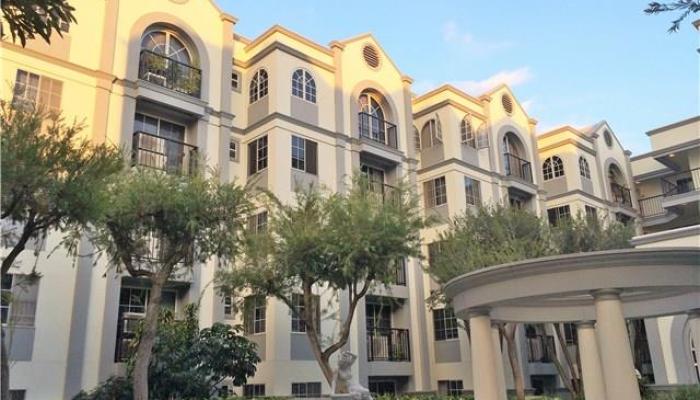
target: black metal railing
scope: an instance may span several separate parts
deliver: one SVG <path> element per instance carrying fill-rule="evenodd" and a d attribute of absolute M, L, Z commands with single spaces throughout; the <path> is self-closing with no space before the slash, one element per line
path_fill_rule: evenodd
<path fill-rule="evenodd" d="M 396 125 L 365 112 L 361 112 L 358 114 L 359 126 L 359 138 L 366 138 L 383 144 L 393 148 L 398 148 L 397 137 L 397 130 Z"/>
<path fill-rule="evenodd" d="M 665 196 L 663 194 L 659 195 L 641 199 L 639 201 L 640 213 L 642 217 L 646 218 L 665 214 L 665 210 L 662 205 L 662 201 Z"/>
<path fill-rule="evenodd" d="M 143 49 L 140 54 L 139 73 L 138 78 L 158 85 L 179 92 L 195 97 L 200 97 L 201 85 L 201 77 L 202 73 L 200 69 L 182 62 L 148 50 Z"/>
<path fill-rule="evenodd" d="M 365 179 L 361 183 L 367 191 L 380 197 L 383 202 L 389 201 L 394 202 L 391 204 L 397 204 L 401 199 L 401 194 L 397 187 L 387 184 L 382 182 Z"/>
<path fill-rule="evenodd" d="M 684 171 L 683 171 L 670 176 L 666 176 L 661 179 L 663 195 L 668 196 L 693 192 L 700 190 L 700 168 Z"/>
<path fill-rule="evenodd" d="M 531 183 L 533 182 L 532 173 L 532 168 L 530 162 L 514 155 L 510 153 L 504 153 L 504 164 L 505 172 L 506 176 L 512 176 L 525 181 Z"/>
<path fill-rule="evenodd" d="M 625 206 L 632 207 L 632 202 L 631 198 L 630 189 L 619 184 L 612 182 L 611 181 L 610 185 L 612 197 L 613 202 Z"/>
<path fill-rule="evenodd" d="M 550 363 L 554 360 L 555 354 L 555 346 L 554 337 L 550 335 L 535 335 L 535 336 L 527 338 L 528 350 L 528 361 L 532 363 L 536 362 L 543 363 Z"/>
<path fill-rule="evenodd" d="M 143 132 L 135 132 L 133 136 L 132 159 L 132 164 L 158 169 L 172 173 L 191 174 L 196 170 L 197 156 L 197 147 L 180 141 Z"/>
<path fill-rule="evenodd" d="M 377 328 L 367 332 L 367 353 L 368 361 L 410 361 L 410 350 L 409 331 L 406 329 Z"/>
<path fill-rule="evenodd" d="M 394 270 L 394 279 L 393 284 L 402 286 L 406 286 L 407 282 L 406 281 L 406 262 L 404 258 L 399 258 L 396 263 Z"/>

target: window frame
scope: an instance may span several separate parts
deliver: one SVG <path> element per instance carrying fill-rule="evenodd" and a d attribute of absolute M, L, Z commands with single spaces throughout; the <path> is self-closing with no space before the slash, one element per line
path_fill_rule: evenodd
<path fill-rule="evenodd" d="M 439 394 L 445 395 L 449 397 L 453 397 L 460 396 L 464 393 L 463 381 L 458 379 L 449 379 L 445 380 L 438 380 L 438 391 L 440 391 L 442 384 L 445 390 L 444 393 Z"/>
<path fill-rule="evenodd" d="M 322 382 L 292 382 L 291 387 L 291 393 L 292 397 L 299 398 L 316 398 L 321 397 L 322 393 Z M 298 390 L 302 388 L 304 390 Z"/>
<path fill-rule="evenodd" d="M 435 308 L 432 310 L 433 314 L 433 327 L 434 341 L 438 341 L 459 340 L 458 323 L 453 309 L 449 307 L 444 307 L 442 308 Z"/>
<path fill-rule="evenodd" d="M 7 324 L 10 318 L 11 314 L 11 302 L 12 290 L 14 283 L 14 275 L 16 274 L 10 273 L 5 274 L 5 275 L 0 283 L 0 321 L 3 325 Z M 9 285 L 9 287 L 5 287 Z"/>
<path fill-rule="evenodd" d="M 266 97 L 269 93 L 269 74 L 265 68 L 259 68 L 254 74 L 250 81 L 249 86 L 249 104 L 253 104 L 261 100 Z"/>
<path fill-rule="evenodd" d="M 443 144 L 442 130 L 439 118 L 436 116 L 430 119 L 424 123 L 420 131 L 420 140 L 422 149 L 428 148 Z M 429 139 L 429 144 L 426 148 L 426 140 L 424 139 Z"/>
<path fill-rule="evenodd" d="M 239 160 L 240 147 L 240 143 L 236 140 L 232 138 L 230 138 L 229 147 L 229 161 L 238 162 Z"/>
<path fill-rule="evenodd" d="M 425 199 L 426 203 L 426 208 L 433 208 L 448 204 L 447 203 L 447 189 L 446 180 L 445 176 L 441 176 L 424 182 Z"/>
<path fill-rule="evenodd" d="M 247 335 L 266 334 L 266 312 L 267 300 L 265 296 L 253 295 L 251 296 L 247 296 L 244 300 L 244 305 L 245 309 L 244 316 L 244 333 Z"/>
<path fill-rule="evenodd" d="M 552 207 L 547 209 L 547 214 L 550 225 L 555 226 L 561 221 L 565 219 L 570 221 L 571 217 L 570 205 L 566 204 L 560 206 Z"/>
<path fill-rule="evenodd" d="M 243 397 L 247 398 L 266 397 L 265 390 L 265 384 L 243 384 Z"/>
<path fill-rule="evenodd" d="M 317 89 L 315 81 L 312 74 L 307 69 L 299 68 L 293 71 L 291 81 L 292 82 L 291 91 L 292 96 L 316 105 L 317 95 Z"/>
<path fill-rule="evenodd" d="M 297 293 L 292 293 L 292 303 L 297 312 L 291 312 L 291 333 L 306 333 L 307 331 L 306 322 L 302 318 L 296 315 L 304 312 L 303 294 Z M 314 307 L 315 307 L 314 323 L 317 333 L 319 332 L 320 324 L 320 295 L 312 295 L 315 303 Z"/>
<path fill-rule="evenodd" d="M 267 169 L 268 165 L 268 135 L 265 134 L 248 143 L 248 155 L 249 159 L 248 166 L 248 175 L 251 176 Z"/>
<path fill-rule="evenodd" d="M 463 118 L 460 124 L 460 135 L 461 143 L 475 149 L 477 148 L 476 137 L 471 121 L 469 119 L 470 115 L 468 114 L 463 117 Z"/>
<path fill-rule="evenodd" d="M 542 172 L 544 181 L 548 181 L 557 178 L 565 176 L 563 161 L 560 157 L 554 155 L 546 159 L 542 165 Z"/>
<path fill-rule="evenodd" d="M 467 205 L 476 206 L 481 206 L 482 202 L 481 198 L 480 181 L 465 175 L 464 180 L 466 203 Z"/>
<path fill-rule="evenodd" d="M 223 296 L 223 308 L 224 318 L 227 319 L 232 319 L 234 314 L 233 309 L 233 297 L 231 296 Z"/>
<path fill-rule="evenodd" d="M 60 112 L 61 108 L 63 85 L 63 81 L 18 68 L 15 74 L 15 79 L 12 91 L 13 95 L 12 100 L 12 104 L 23 106 L 30 106 L 39 109 L 45 109 L 51 112 Z M 20 78 L 24 75 L 24 79 Z"/>
<path fill-rule="evenodd" d="M 241 75 L 238 71 L 232 70 L 231 75 L 231 90 L 238 92 L 242 91 L 241 90 Z"/>
<path fill-rule="evenodd" d="M 591 178 L 590 166 L 587 159 L 585 157 L 581 156 L 579 158 L 579 168 L 580 176 L 581 176 L 590 180 Z"/>

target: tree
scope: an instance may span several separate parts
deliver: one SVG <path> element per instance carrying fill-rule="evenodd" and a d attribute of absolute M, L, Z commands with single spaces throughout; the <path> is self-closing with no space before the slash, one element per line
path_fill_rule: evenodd
<path fill-rule="evenodd" d="M 241 329 L 222 323 L 215 323 L 212 327 L 199 330 L 198 325 L 197 304 L 190 304 L 185 307 L 183 319 L 177 320 L 172 310 L 162 310 L 149 369 L 149 394 L 152 399 L 197 399 L 210 398 L 216 394 L 216 386 L 229 377 L 235 386 L 241 386 L 255 373 L 257 364 L 260 360 L 255 350 L 256 345 L 236 333 Z M 80 392 L 73 400 L 91 400 L 119 398 L 130 398 L 132 389 L 129 381 L 111 378 L 89 393 Z M 133 368 L 133 356 L 128 361 L 128 369 Z"/>
<path fill-rule="evenodd" d="M 2 211 L 0 215 L 3 227 L 2 237 L 3 245 L 11 249 L 2 261 L 2 277 L 6 275 L 32 239 L 42 240 L 49 232 L 58 231 L 64 236 L 63 242 L 69 249 L 73 249 L 80 233 L 104 213 L 106 202 L 105 191 L 109 178 L 123 168 L 122 152 L 117 148 L 106 144 L 94 144 L 81 137 L 82 124 L 67 124 L 58 114 L 50 114 L 38 109 L 0 102 L 1 190 Z M 2 398 L 9 394 L 9 371 L 3 339 L 2 344 Z"/>
<path fill-rule="evenodd" d="M 147 279 L 150 284 L 150 291 L 146 314 L 143 323 L 143 332 L 137 346 L 133 369 L 134 398 L 138 400 L 148 400 L 148 369 L 156 336 L 163 286 L 176 275 L 188 272 L 194 263 L 204 263 L 214 255 L 223 263 L 229 262 L 239 253 L 244 223 L 242 218 L 250 211 L 245 189 L 235 184 L 221 184 L 216 176 L 205 178 L 201 172 L 190 175 L 170 174 L 157 170 L 135 168 L 114 180 L 109 187 L 108 211 L 98 225 L 95 241 L 110 258 L 111 264 L 121 273 L 124 269 L 133 277 Z"/>
<path fill-rule="evenodd" d="M 668 31 L 669 33 L 676 32 L 680 29 L 680 23 L 688 17 L 692 13 L 696 13 L 700 11 L 700 1 L 696 0 L 680 0 L 676 1 L 663 3 L 655 2 L 650 2 L 644 12 L 651 15 L 666 12 L 679 11 L 680 13 L 677 19 L 673 20 Z"/>
<path fill-rule="evenodd" d="M 443 284 L 456 277 L 466 273 L 491 266 L 551 255 L 629 247 L 629 240 L 632 235 L 632 228 L 616 222 L 606 224 L 596 219 L 579 216 L 569 221 L 564 220 L 552 227 L 546 221 L 527 211 L 497 205 L 492 207 L 485 207 L 472 212 L 466 212 L 452 221 L 448 230 L 440 234 L 439 251 L 432 256 L 427 270 L 438 283 Z M 517 325 L 509 323 L 501 326 L 499 330 L 507 342 L 509 362 L 513 373 L 516 392 L 518 399 L 524 399 L 524 385 L 515 345 Z M 574 395 L 580 391 L 568 376 L 561 376 Z M 573 362 L 567 353 L 565 359 L 569 367 L 571 377 L 576 378 Z M 563 343 L 560 325 L 554 325 L 555 332 Z M 444 300 L 438 291 L 434 300 Z M 562 367 L 562 375 L 566 375 Z"/>
<path fill-rule="evenodd" d="M 34 39 L 37 35 L 50 44 L 50 37 L 54 31 L 62 38 L 62 26 L 77 22 L 73 14 L 75 10 L 68 2 L 68 0 L 4 0 L 2 3 L 2 9 L 3 17 L 9 28 L 13 41 L 19 39 L 23 48 L 26 44 L 27 39 Z"/>
<path fill-rule="evenodd" d="M 332 385 L 334 371 L 330 364 L 330 357 L 347 344 L 354 314 L 358 305 L 373 284 L 384 284 L 394 281 L 396 263 L 399 259 L 419 255 L 420 244 L 419 229 L 424 226 L 416 200 L 401 186 L 391 193 L 375 193 L 366 179 L 355 177 L 347 194 L 328 194 L 313 188 L 297 193 L 292 204 L 283 204 L 273 197 L 269 204 L 267 229 L 263 234 L 251 235 L 246 248 L 244 262 L 234 268 L 219 271 L 218 281 L 222 291 L 239 297 L 248 294 L 274 297 L 287 305 L 294 316 L 302 320 L 314 355 L 327 382 Z M 330 344 L 323 346 L 319 321 L 319 301 L 315 295 L 320 288 L 336 291 L 339 296 L 347 296 L 347 312 L 339 317 L 339 335 L 327 338 Z M 293 300 L 294 294 L 301 295 L 302 310 L 296 308 Z M 337 393 L 347 392 L 347 388 L 335 387 Z"/>

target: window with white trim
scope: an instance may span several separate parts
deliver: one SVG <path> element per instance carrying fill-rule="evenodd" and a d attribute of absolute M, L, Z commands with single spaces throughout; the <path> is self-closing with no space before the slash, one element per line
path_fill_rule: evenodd
<path fill-rule="evenodd" d="M 306 323 L 302 317 L 305 308 L 303 295 L 295 293 L 292 296 L 292 302 L 296 311 L 291 314 L 291 331 L 295 333 L 302 333 L 307 331 Z M 318 331 L 320 324 L 320 296 L 316 295 L 313 295 L 314 319 L 313 323 Z"/>
<path fill-rule="evenodd" d="M 253 397 L 265 397 L 265 384 L 244 384 L 243 387 L 243 396 L 248 398 Z"/>
<path fill-rule="evenodd" d="M 245 310 L 244 317 L 244 329 L 246 335 L 264 333 L 266 330 L 266 298 L 263 296 L 247 296 L 244 301 L 244 306 Z"/>
<path fill-rule="evenodd" d="M 224 315 L 226 319 L 229 319 L 233 317 L 233 297 L 231 296 L 224 296 L 223 300 L 224 310 Z"/>
<path fill-rule="evenodd" d="M 585 213 L 587 218 L 592 219 L 596 219 L 597 221 L 597 208 L 592 206 L 586 205 L 585 206 Z"/>
<path fill-rule="evenodd" d="M 434 309 L 433 314 L 434 336 L 436 341 L 442 341 L 450 339 L 458 339 L 458 324 L 452 308 L 447 307 L 447 308 Z"/>
<path fill-rule="evenodd" d="M 467 114 L 462 120 L 460 126 L 461 139 L 461 143 L 465 144 L 470 147 L 475 148 L 477 147 L 476 142 L 476 137 L 473 130 L 472 125 L 468 118 L 470 117 Z"/>
<path fill-rule="evenodd" d="M 465 190 L 466 198 L 466 202 L 468 205 L 479 206 L 481 205 L 480 186 L 480 181 L 476 180 L 469 177 L 464 177 Z"/>
<path fill-rule="evenodd" d="M 24 70 L 18 69 L 16 73 L 16 78 L 13 93 L 13 99 L 12 101 L 15 106 L 33 107 L 54 112 L 60 112 L 62 91 L 62 81 L 49 78 L 45 76 L 32 73 Z"/>
<path fill-rule="evenodd" d="M 229 144 L 229 157 L 230 161 L 238 161 L 238 142 L 235 140 L 231 138 Z"/>
<path fill-rule="evenodd" d="M 252 175 L 266 169 L 268 165 L 268 137 L 265 135 L 248 144 L 248 155 L 249 159 L 248 168 L 249 175 Z"/>
<path fill-rule="evenodd" d="M 421 148 L 425 149 L 437 145 L 442 144 L 442 136 L 441 125 L 437 117 L 426 122 L 421 130 L 420 138 Z"/>
<path fill-rule="evenodd" d="M 237 71 L 232 71 L 231 78 L 231 89 L 235 91 L 240 91 L 240 75 Z"/>
<path fill-rule="evenodd" d="M 315 81 L 312 76 L 308 71 L 301 69 L 297 69 L 292 76 L 292 95 L 299 98 L 303 99 L 312 103 L 316 103 L 316 86 Z"/>
<path fill-rule="evenodd" d="M 436 207 L 447 203 L 446 181 L 444 176 L 442 176 L 424 183 L 424 195 L 426 207 L 429 208 Z"/>
<path fill-rule="evenodd" d="M 264 233 L 267 228 L 268 215 L 267 211 L 263 211 L 259 213 L 248 217 L 247 223 L 249 232 L 256 234 Z"/>
<path fill-rule="evenodd" d="M 587 160 L 582 156 L 579 159 L 580 175 L 585 178 L 590 179 L 591 179 L 591 176 L 589 164 Z"/>
<path fill-rule="evenodd" d="M 551 208 L 547 210 L 549 223 L 554 226 L 558 224 L 561 221 L 570 220 L 571 216 L 570 209 L 569 205 L 562 206 Z"/>
<path fill-rule="evenodd" d="M 7 273 L 2 278 L 0 292 L 1 299 L 0 300 L 0 305 L 1 323 L 6 324 L 9 318 L 10 312 L 10 305 L 12 296 L 13 274 Z"/>
<path fill-rule="evenodd" d="M 452 396 L 453 397 L 462 395 L 464 390 L 463 385 L 463 380 L 438 380 L 438 393 L 442 395 Z"/>
<path fill-rule="evenodd" d="M 321 397 L 321 382 L 304 382 L 300 383 L 292 383 L 291 393 L 293 397 L 298 398 L 316 398 Z"/>
<path fill-rule="evenodd" d="M 545 181 L 555 178 L 559 177 L 564 176 L 564 170 L 563 161 L 557 156 L 553 156 L 546 159 L 542 167 L 543 177 Z"/>
<path fill-rule="evenodd" d="M 316 175 L 317 173 L 317 143 L 311 140 L 292 135 L 291 144 L 291 168 Z"/>
<path fill-rule="evenodd" d="M 416 151 L 420 151 L 421 149 L 421 139 L 420 134 L 416 126 L 413 126 L 414 142 L 416 143 L 414 143 Z"/>
<path fill-rule="evenodd" d="M 251 80 L 249 90 L 249 102 L 250 104 L 254 103 L 268 95 L 268 74 L 265 69 L 261 69 L 256 72 Z"/>

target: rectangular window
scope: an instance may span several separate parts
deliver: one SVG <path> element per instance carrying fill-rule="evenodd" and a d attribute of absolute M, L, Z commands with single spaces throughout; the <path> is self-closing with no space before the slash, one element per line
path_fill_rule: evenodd
<path fill-rule="evenodd" d="M 438 383 L 438 390 L 439 394 L 450 396 L 462 396 L 464 389 L 462 380 L 439 380 Z"/>
<path fill-rule="evenodd" d="M 480 182 L 474 179 L 467 177 L 464 178 L 465 186 L 466 202 L 468 205 L 481 206 L 480 186 Z"/>
<path fill-rule="evenodd" d="M 16 75 L 13 98 L 13 104 L 22 106 L 31 106 L 40 108 L 55 112 L 60 111 L 62 88 L 62 81 L 57 80 L 31 73 L 18 69 Z"/>
<path fill-rule="evenodd" d="M 441 341 L 451 339 L 458 339 L 458 326 L 456 318 L 452 309 L 451 308 L 433 309 L 434 336 L 436 341 Z"/>
<path fill-rule="evenodd" d="M 577 345 L 578 343 L 577 331 L 576 326 L 574 323 L 564 323 L 563 326 L 565 341 L 567 345 Z"/>
<path fill-rule="evenodd" d="M 266 298 L 262 296 L 249 296 L 244 301 L 245 312 L 244 315 L 244 329 L 246 334 L 253 334 L 264 333 L 266 328 Z"/>
<path fill-rule="evenodd" d="M 302 294 L 292 294 L 292 301 L 296 311 L 296 313 L 293 312 L 291 318 L 291 332 L 300 333 L 306 332 L 306 323 L 300 316 L 304 311 L 304 303 Z M 314 325 L 318 331 L 320 324 L 320 296 L 314 294 L 313 298 L 314 306 Z"/>
<path fill-rule="evenodd" d="M 312 174 L 317 174 L 317 143 L 313 141 L 296 136 L 292 136 L 291 147 L 292 154 L 291 161 L 291 165 L 293 169 L 300 170 Z"/>
<path fill-rule="evenodd" d="M 246 397 L 264 397 L 265 395 L 265 385 L 263 384 L 247 384 L 243 386 L 243 396 Z"/>
<path fill-rule="evenodd" d="M 120 291 L 117 327 L 117 337 L 115 349 L 115 362 L 123 362 L 127 360 L 134 348 L 133 344 L 136 339 L 138 327 L 145 314 L 148 303 L 149 294 L 149 289 L 145 288 L 127 287 L 123 286 Z M 162 291 L 161 308 L 174 311 L 176 303 L 177 293 L 171 290 Z"/>
<path fill-rule="evenodd" d="M 10 313 L 10 301 L 12 292 L 13 274 L 8 273 L 2 277 L 0 293 L 1 298 L 0 303 L 1 321 L 3 324 L 7 323 Z"/>
<path fill-rule="evenodd" d="M 441 242 L 440 243 L 439 241 L 428 244 L 428 264 L 430 267 L 435 260 L 441 250 Z"/>
<path fill-rule="evenodd" d="M 263 233 L 266 231 L 267 227 L 268 214 L 266 210 L 259 213 L 248 218 L 247 224 L 250 232 L 257 234 Z"/>
<path fill-rule="evenodd" d="M 248 170 L 250 176 L 267 168 L 268 164 L 268 141 L 267 134 L 248 144 L 248 151 L 249 163 Z"/>
<path fill-rule="evenodd" d="M 311 397 L 316 398 L 321 397 L 321 382 L 304 382 L 302 383 L 292 383 L 292 396 L 298 398 L 309 398 Z"/>
<path fill-rule="evenodd" d="M 560 221 L 565 220 L 569 220 L 571 215 L 569 205 L 551 208 L 547 210 L 548 214 L 549 223 L 554 226 Z"/>
<path fill-rule="evenodd" d="M 591 206 L 585 205 L 585 213 L 587 218 L 592 219 L 597 219 L 597 210 L 596 208 Z"/>
<path fill-rule="evenodd" d="M 229 148 L 229 157 L 230 161 L 238 161 L 238 142 L 233 139 L 230 139 Z"/>
<path fill-rule="evenodd" d="M 240 76 L 237 72 L 233 71 L 232 70 L 231 79 L 231 86 L 232 90 L 239 91 L 240 91 Z"/>
<path fill-rule="evenodd" d="M 442 205 L 447 203 L 446 181 L 444 176 L 424 183 L 424 195 L 425 199 L 426 207 L 430 208 Z"/>
<path fill-rule="evenodd" d="M 223 300 L 224 306 L 224 316 L 228 319 L 230 319 L 233 315 L 233 300 L 232 296 L 224 296 Z"/>

